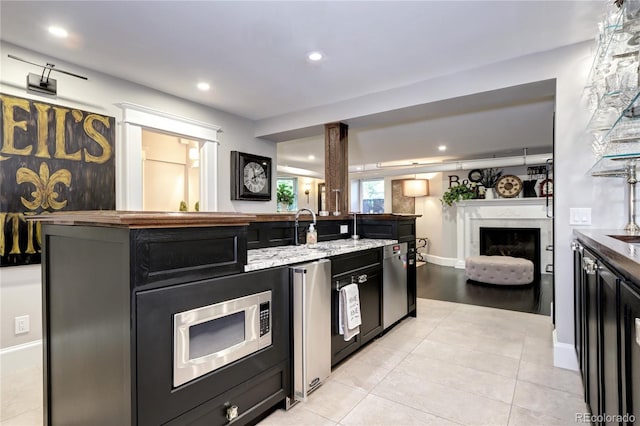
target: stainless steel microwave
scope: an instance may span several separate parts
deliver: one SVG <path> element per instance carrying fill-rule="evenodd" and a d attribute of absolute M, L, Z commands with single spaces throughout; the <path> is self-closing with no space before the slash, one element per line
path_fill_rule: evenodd
<path fill-rule="evenodd" d="M 271 290 L 221 302 L 174 314 L 174 323 L 173 386 L 176 387 L 195 379 L 271 345 L 272 341 L 271 326 Z"/>

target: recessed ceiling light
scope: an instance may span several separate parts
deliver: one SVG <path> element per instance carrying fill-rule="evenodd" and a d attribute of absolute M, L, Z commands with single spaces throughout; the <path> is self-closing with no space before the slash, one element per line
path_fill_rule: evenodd
<path fill-rule="evenodd" d="M 321 52 L 315 51 L 314 52 L 310 52 L 307 57 L 308 57 L 309 60 L 312 61 L 316 62 L 322 60 L 324 56 Z"/>
<path fill-rule="evenodd" d="M 200 82 L 197 84 L 197 88 L 202 91 L 206 91 L 210 90 L 210 86 L 208 83 L 204 82 Z"/>
<path fill-rule="evenodd" d="M 68 33 L 64 28 L 56 26 L 50 26 L 48 29 L 49 33 L 57 37 L 64 38 L 68 37 Z"/>
<path fill-rule="evenodd" d="M 441 151 L 446 151 L 447 148 L 446 145 L 440 145 L 439 147 L 438 145 L 438 150 Z"/>
<path fill-rule="evenodd" d="M 308 155 L 308 159 L 310 160 L 314 160 L 315 158 L 315 156 L 313 155 Z"/>

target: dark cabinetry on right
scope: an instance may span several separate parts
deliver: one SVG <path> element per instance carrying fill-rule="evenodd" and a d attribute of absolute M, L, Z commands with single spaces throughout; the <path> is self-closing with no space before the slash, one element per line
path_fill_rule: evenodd
<path fill-rule="evenodd" d="M 573 244 L 574 254 L 575 333 L 575 345 L 585 390 L 585 399 L 597 424 L 634 425 L 637 418 L 640 422 L 640 298 L 635 285 L 614 269 L 594 250 L 587 249 L 580 241 Z"/>

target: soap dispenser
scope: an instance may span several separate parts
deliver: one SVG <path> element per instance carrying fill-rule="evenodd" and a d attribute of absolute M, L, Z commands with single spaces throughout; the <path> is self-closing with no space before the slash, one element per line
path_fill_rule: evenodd
<path fill-rule="evenodd" d="M 317 246 L 317 232 L 315 229 L 313 224 L 310 224 L 306 235 L 306 242 L 307 246 L 312 248 Z"/>

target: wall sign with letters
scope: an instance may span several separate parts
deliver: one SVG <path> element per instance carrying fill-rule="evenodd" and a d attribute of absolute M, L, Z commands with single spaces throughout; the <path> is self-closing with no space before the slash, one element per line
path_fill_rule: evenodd
<path fill-rule="evenodd" d="M 65 210 L 115 210 L 115 118 L 80 110 L 4 94 L 0 94 L 0 223 L 2 227 L 0 234 L 0 266 L 9 266 L 40 263 L 41 239 L 39 223 L 25 220 L 30 215 Z"/>

